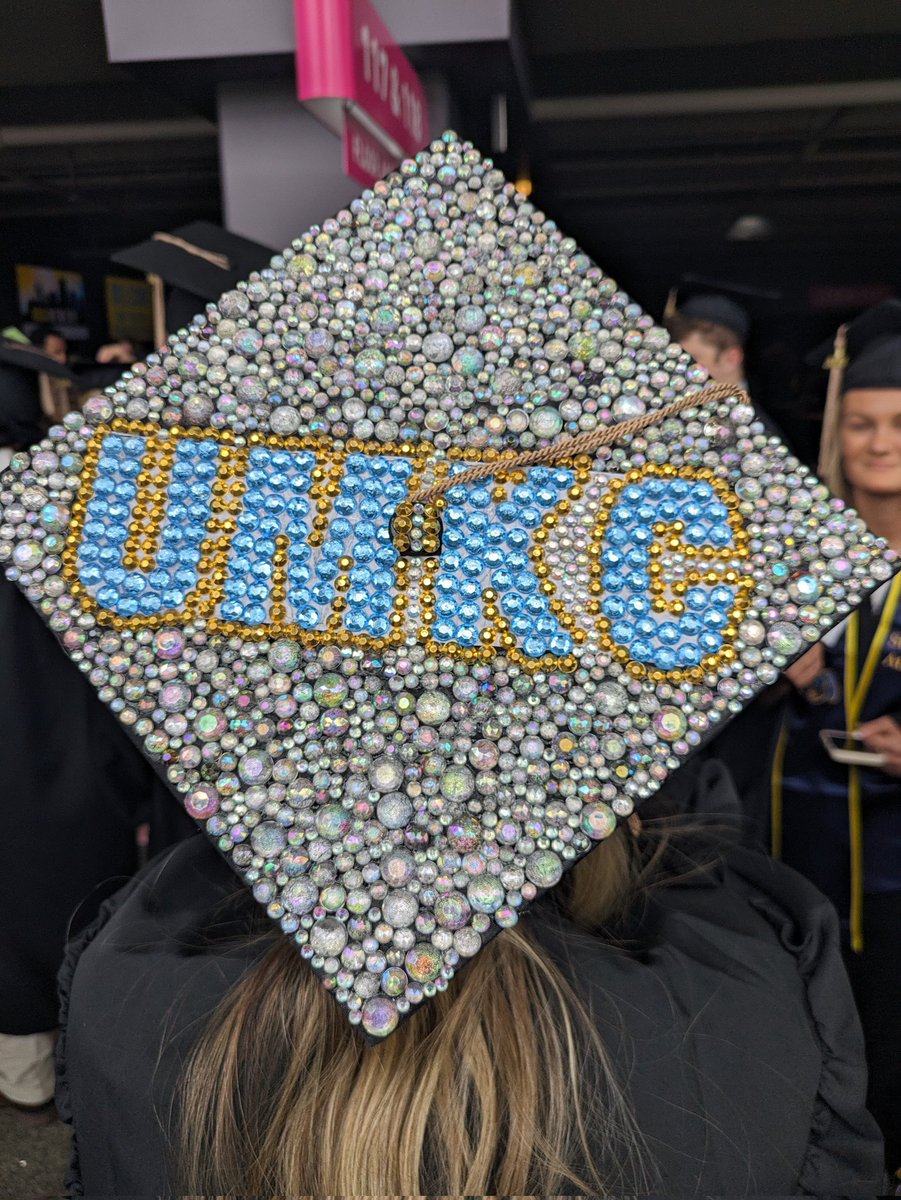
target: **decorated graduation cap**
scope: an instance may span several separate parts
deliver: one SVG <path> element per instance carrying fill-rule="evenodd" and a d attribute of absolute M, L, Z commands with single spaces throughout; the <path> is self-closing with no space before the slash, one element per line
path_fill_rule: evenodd
<path fill-rule="evenodd" d="M 901 389 L 901 299 L 888 299 L 861 314 L 851 322 L 839 326 L 834 337 L 822 343 L 808 355 L 806 360 L 810 366 L 821 366 L 829 372 L 820 454 L 818 469 L 822 475 L 829 469 L 836 452 L 837 428 L 841 396 L 846 392 L 861 389 Z"/>
<path fill-rule="evenodd" d="M 0 559 L 170 786 L 348 1015 L 372 1039 L 386 1036 L 636 809 L 690 754 L 898 567 L 896 557 L 760 425 L 747 398 L 725 385 L 704 386 L 704 373 L 628 295 L 469 144 L 449 133 L 219 297 L 200 325 L 181 332 L 29 453 L 16 456 L 1 485 Z"/>
<path fill-rule="evenodd" d="M 248 276 L 271 256 L 272 249 L 207 221 L 195 221 L 168 232 L 155 232 L 147 240 L 117 252 L 112 257 L 113 262 L 144 272 L 153 286 L 155 340 L 162 344 L 166 333 L 188 325 L 202 310 L 206 303 Z"/>
<path fill-rule="evenodd" d="M 24 445 L 40 436 L 41 416 L 41 376 L 70 380 L 75 378 L 69 368 L 28 342 L 20 335 L 14 338 L 6 336 L 0 337 L 0 446 Z"/>
<path fill-rule="evenodd" d="M 690 274 L 682 277 L 679 284 L 669 291 L 663 319 L 667 321 L 676 316 L 707 322 L 724 327 L 733 333 L 743 347 L 747 342 L 751 327 L 751 317 L 749 307 L 763 300 L 774 300 L 779 298 L 779 293 Z"/>

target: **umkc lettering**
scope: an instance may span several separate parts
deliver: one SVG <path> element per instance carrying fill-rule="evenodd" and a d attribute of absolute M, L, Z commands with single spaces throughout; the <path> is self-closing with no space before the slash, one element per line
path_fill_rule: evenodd
<path fill-rule="evenodd" d="M 122 627 L 159 627 L 204 618 L 211 630 L 247 636 L 293 636 L 312 644 L 328 640 L 372 648 L 403 643 L 411 626 L 431 649 L 473 657 L 504 652 L 526 665 L 575 666 L 574 653 L 590 628 L 563 607 L 544 557 L 548 536 L 589 478 L 583 465 L 534 466 L 518 474 L 448 487 L 442 509 L 440 543 L 424 564 L 414 593 L 409 590 L 408 564 L 393 541 L 390 522 L 401 504 L 420 487 L 433 448 L 406 446 L 340 451 L 324 440 L 250 435 L 246 444 L 214 431 L 167 432 L 128 421 L 97 429 L 87 449 L 82 491 L 76 501 L 63 569 L 74 594 L 103 621 Z M 622 659 L 664 672 L 700 667 L 722 651 L 741 605 L 743 533 L 725 486 L 688 470 L 674 476 L 650 468 L 610 483 L 594 530 L 587 613 L 605 643 Z M 678 564 L 669 593 L 659 574 L 669 552 Z M 472 464 L 458 461 L 449 468 L 456 473 Z"/>

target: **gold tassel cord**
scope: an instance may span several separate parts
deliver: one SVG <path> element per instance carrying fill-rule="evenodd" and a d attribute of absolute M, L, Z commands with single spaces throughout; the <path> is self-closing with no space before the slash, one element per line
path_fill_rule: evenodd
<path fill-rule="evenodd" d="M 847 352 L 847 325 L 841 325 L 836 332 L 832 353 L 825 361 L 823 366 L 829 369 L 827 392 L 822 424 L 824 435 L 821 439 L 817 469 L 817 473 L 821 478 L 825 478 L 831 465 L 829 461 L 831 450 L 829 433 L 836 437 L 833 427 L 837 425 L 837 411 L 840 404 L 842 383 L 849 360 Z"/>
<path fill-rule="evenodd" d="M 785 756 L 789 731 L 790 718 L 787 713 L 783 718 L 771 767 L 771 854 L 774 859 L 781 860 L 783 845 L 783 791 L 782 784 Z"/>
<path fill-rule="evenodd" d="M 443 496 L 450 488 L 468 484 L 493 476 L 499 472 L 511 472 L 538 465 L 556 465 L 582 455 L 591 455 L 602 446 L 611 444 L 664 421 L 689 408 L 701 408 L 731 397 L 736 403 L 751 403 L 748 393 L 742 389 L 723 384 L 715 384 L 683 397 L 665 407 L 647 412 L 641 416 L 573 436 L 564 438 L 537 450 L 504 455 L 491 462 L 479 464 L 454 475 L 449 475 L 429 487 L 408 496 L 406 504 L 427 504 Z"/>
<path fill-rule="evenodd" d="M 847 727 L 850 733 L 856 732 L 863 708 L 877 668 L 882 651 L 901 598 L 901 573 L 893 580 L 884 604 L 881 616 L 864 664 L 858 677 L 859 643 L 859 621 L 857 612 L 852 614 L 847 624 L 844 692 Z M 850 917 L 852 950 L 859 953 L 864 948 L 863 927 L 864 875 L 863 844 L 862 791 L 858 767 L 850 766 L 848 794 L 851 887 Z"/>
<path fill-rule="evenodd" d="M 156 232 L 152 234 L 151 240 L 170 245 L 189 254 L 202 259 L 211 265 L 225 271 L 230 269 L 231 263 L 227 256 L 204 248 L 172 234 L 164 232 Z"/>

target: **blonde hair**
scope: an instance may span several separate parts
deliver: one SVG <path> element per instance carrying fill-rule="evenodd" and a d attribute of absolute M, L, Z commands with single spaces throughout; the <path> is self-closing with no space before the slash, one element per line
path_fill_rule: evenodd
<path fill-rule="evenodd" d="M 839 393 L 836 403 L 826 406 L 820 440 L 819 473 L 822 480 L 833 494 L 844 500 L 849 505 L 853 503 L 850 485 L 845 475 L 842 458 L 841 425 L 843 410 L 844 393 Z"/>
<path fill-rule="evenodd" d="M 181 1079 L 177 1140 L 179 1193 L 224 1196 L 402 1195 L 601 1194 L 647 1188 L 650 1174 L 639 1136 L 592 1017 L 524 922 L 500 934 L 447 986 L 382 1044 L 367 1045 L 284 936 L 224 999 L 198 1043 Z M 563 914 L 593 932 L 628 906 L 642 868 L 633 839 L 622 828 L 569 872 L 559 887 Z"/>

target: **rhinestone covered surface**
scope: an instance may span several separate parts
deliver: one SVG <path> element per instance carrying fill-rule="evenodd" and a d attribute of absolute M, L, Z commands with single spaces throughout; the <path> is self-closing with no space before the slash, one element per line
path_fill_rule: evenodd
<path fill-rule="evenodd" d="M 736 401 L 683 412 L 588 457 L 508 472 L 502 456 L 647 413 L 704 386 L 705 374 L 604 273 L 470 146 L 448 134 L 214 304 L 192 325 L 13 463 L 0 482 L 0 558 L 83 672 L 355 1023 L 382 1038 L 601 839 L 698 746 L 897 567 L 892 554 Z M 483 461 L 499 466 L 491 479 L 454 486 L 452 475 Z M 449 476 L 442 500 L 417 506 L 414 494 Z"/>

